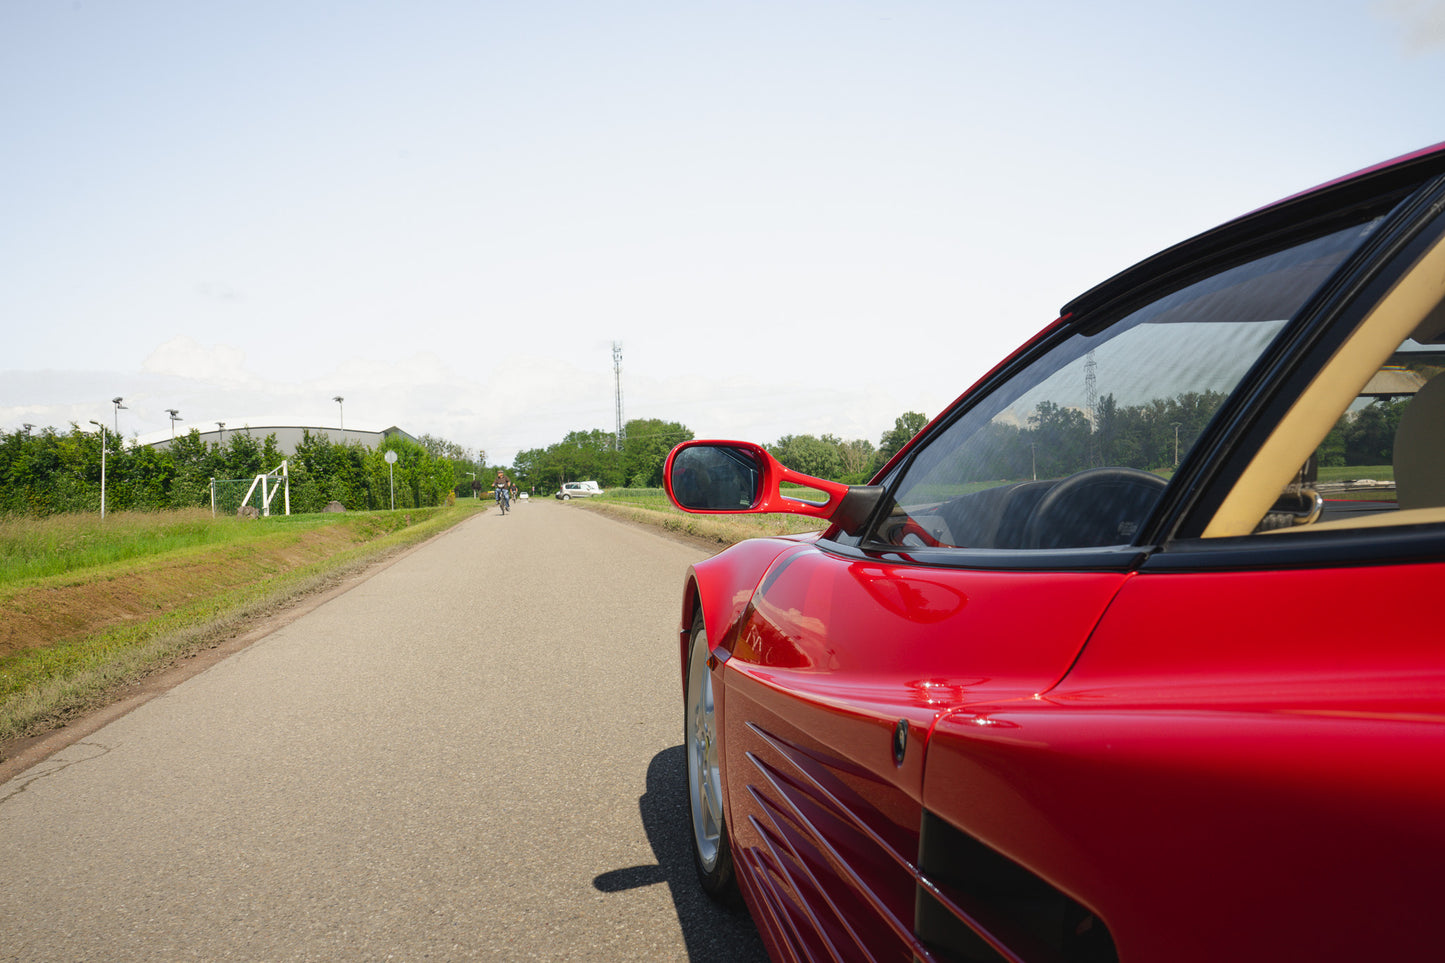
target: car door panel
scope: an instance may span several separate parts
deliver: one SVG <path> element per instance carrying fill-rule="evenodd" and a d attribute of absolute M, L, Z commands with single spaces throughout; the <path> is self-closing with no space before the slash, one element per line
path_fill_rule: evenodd
<path fill-rule="evenodd" d="M 1438 867 L 1445 854 L 1445 775 L 1438 766 L 1445 724 L 1445 661 L 1438 626 L 1419 605 L 1392 605 L 1390 600 L 1427 598 L 1445 575 L 1439 563 L 1280 571 L 1140 574 L 1122 588 L 1070 674 L 1041 700 L 970 706 L 943 719 L 930 743 L 924 800 L 927 811 L 1097 913 L 1108 930 L 1119 935 L 1118 958 L 1177 960 L 1371 958 L 1374 946 L 1390 945 L 1395 958 L 1423 958 L 1439 950 L 1421 926 L 1439 896 Z M 1279 915 L 1316 922 L 1309 928 L 1278 926 Z M 1361 888 L 1370 894 L 1372 913 L 1354 913 Z M 1228 914 L 1220 915 L 1220 887 L 1229 889 Z"/>
<path fill-rule="evenodd" d="M 893 945 L 910 958 L 925 743 L 937 717 L 965 699 L 1029 697 L 1049 687 L 1065 673 L 1098 617 L 1127 576 L 1116 573 L 1006 573 L 924 568 L 849 558 L 811 547 L 778 558 L 759 585 L 731 641 L 720 713 L 729 763 L 726 782 L 735 851 L 757 896 L 804 941 L 824 940 L 831 954 L 850 959 L 863 946 Z M 1041 582 L 1048 582 L 1050 605 L 1036 604 Z M 905 730 L 901 758 L 895 752 L 901 723 Z"/>

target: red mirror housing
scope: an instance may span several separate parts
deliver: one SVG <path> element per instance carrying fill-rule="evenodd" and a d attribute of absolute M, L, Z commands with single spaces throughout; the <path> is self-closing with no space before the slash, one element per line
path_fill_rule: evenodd
<path fill-rule="evenodd" d="M 786 467 L 758 444 L 736 441 L 697 440 L 681 443 L 670 452 L 664 471 L 664 487 L 671 502 L 682 511 L 698 514 L 742 514 L 787 513 L 816 518 L 836 524 L 852 534 L 863 525 L 881 499 L 884 491 L 881 486 L 852 486 L 803 474 Z M 781 485 L 787 482 L 824 492 L 827 501 L 811 501 L 781 493 Z"/>

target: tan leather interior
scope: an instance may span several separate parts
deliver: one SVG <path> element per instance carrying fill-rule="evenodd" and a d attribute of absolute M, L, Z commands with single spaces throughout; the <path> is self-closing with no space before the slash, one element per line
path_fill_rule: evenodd
<path fill-rule="evenodd" d="M 1397 498 L 1401 510 L 1445 506 L 1445 375 L 1436 375 L 1415 394 L 1401 416 L 1395 437 L 1394 464 Z"/>

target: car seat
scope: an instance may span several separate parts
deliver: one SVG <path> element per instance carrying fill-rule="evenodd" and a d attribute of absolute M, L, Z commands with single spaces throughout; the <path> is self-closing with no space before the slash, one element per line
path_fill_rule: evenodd
<path fill-rule="evenodd" d="M 1402 414 L 1396 430 L 1393 457 L 1398 507 L 1403 510 L 1408 509 L 1445 506 L 1445 374 L 1436 374 L 1416 393 Z"/>

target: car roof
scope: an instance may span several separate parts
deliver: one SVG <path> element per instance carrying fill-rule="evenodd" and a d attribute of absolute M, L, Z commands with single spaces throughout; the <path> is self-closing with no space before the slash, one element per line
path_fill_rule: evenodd
<path fill-rule="evenodd" d="M 1171 275 L 1178 275 L 1182 284 L 1204 262 L 1221 253 L 1247 244 L 1252 240 L 1267 244 L 1276 233 L 1320 217 L 1343 214 L 1355 207 L 1375 202 L 1395 191 L 1406 192 L 1423 178 L 1445 171 L 1445 141 L 1325 183 L 1267 205 L 1157 253 L 1092 288 L 1062 307 L 1061 314 L 1079 316 L 1129 299 L 1131 293 L 1144 285 L 1168 284 Z"/>

